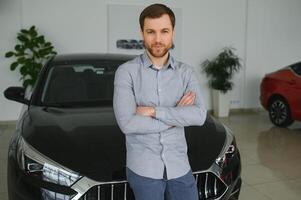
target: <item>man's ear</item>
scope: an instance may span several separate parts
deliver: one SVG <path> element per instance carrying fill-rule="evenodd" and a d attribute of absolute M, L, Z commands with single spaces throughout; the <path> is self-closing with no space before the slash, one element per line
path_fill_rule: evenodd
<path fill-rule="evenodd" d="M 174 27 L 172 30 L 172 35 L 173 41 L 175 39 L 175 35 L 176 33 Z"/>

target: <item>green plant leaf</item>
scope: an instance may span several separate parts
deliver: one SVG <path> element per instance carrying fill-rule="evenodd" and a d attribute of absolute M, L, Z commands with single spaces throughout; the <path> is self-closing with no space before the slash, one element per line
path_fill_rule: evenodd
<path fill-rule="evenodd" d="M 40 36 L 38 37 L 37 38 L 37 42 L 42 44 L 46 42 L 45 41 L 44 36 Z"/>
<path fill-rule="evenodd" d="M 39 52 L 39 54 L 43 57 L 48 54 L 51 53 L 46 49 L 41 49 Z"/>
<path fill-rule="evenodd" d="M 15 47 L 15 50 L 18 52 L 22 52 L 22 48 L 21 45 L 17 44 Z"/>
<path fill-rule="evenodd" d="M 10 51 L 6 53 L 5 56 L 7 58 L 9 58 L 13 56 L 14 54 L 14 52 Z"/>
<path fill-rule="evenodd" d="M 19 57 L 17 60 L 18 63 L 20 64 L 24 64 L 26 60 L 26 58 L 24 57 Z"/>
<path fill-rule="evenodd" d="M 23 35 L 20 34 L 17 38 L 22 42 L 28 42 L 28 38 Z"/>
<path fill-rule="evenodd" d="M 36 29 L 35 26 L 36 25 L 32 25 L 29 30 L 30 31 L 32 31 Z"/>
<path fill-rule="evenodd" d="M 13 71 L 14 71 L 19 64 L 18 62 L 13 62 L 10 66 L 10 70 Z"/>
<path fill-rule="evenodd" d="M 31 26 L 29 30 L 29 34 L 33 37 L 36 37 L 38 35 L 36 29 L 37 28 L 33 25 L 34 26 Z"/>
<path fill-rule="evenodd" d="M 44 45 L 46 47 L 51 46 L 53 45 L 49 42 L 46 42 Z"/>
<path fill-rule="evenodd" d="M 29 31 L 25 29 L 21 29 L 21 31 L 20 32 L 24 34 L 29 34 Z"/>
<path fill-rule="evenodd" d="M 22 75 L 25 76 L 27 73 L 27 69 L 26 65 L 24 65 L 19 69 L 21 70 L 19 70 Z"/>

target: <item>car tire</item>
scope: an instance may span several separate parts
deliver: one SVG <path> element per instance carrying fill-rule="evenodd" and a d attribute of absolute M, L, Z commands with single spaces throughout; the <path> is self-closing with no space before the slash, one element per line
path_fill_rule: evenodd
<path fill-rule="evenodd" d="M 286 127 L 292 124 L 294 121 L 291 116 L 291 111 L 289 106 L 285 99 L 281 97 L 275 97 L 271 99 L 268 105 L 269 118 L 274 125 L 281 127 Z"/>

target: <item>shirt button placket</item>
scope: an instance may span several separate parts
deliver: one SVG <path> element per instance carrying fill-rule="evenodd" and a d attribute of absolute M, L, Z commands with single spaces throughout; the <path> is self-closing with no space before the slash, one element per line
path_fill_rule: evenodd
<path fill-rule="evenodd" d="M 157 72 L 157 88 L 158 100 L 158 104 L 160 107 L 160 99 L 161 93 L 160 95 L 161 89 L 160 82 L 160 78 L 161 74 L 159 69 Z"/>
<path fill-rule="evenodd" d="M 161 100 L 160 102 L 162 96 L 161 91 L 162 93 L 162 88 L 160 84 L 161 83 L 160 79 L 162 74 L 162 70 L 158 70 L 157 73 L 158 77 L 157 75 L 157 86 L 158 102 L 159 107 L 161 102 Z M 161 156 L 162 162 L 163 160 L 164 165 L 166 165 L 165 162 L 164 145 L 163 142 L 163 136 L 161 132 L 160 134 L 160 138 L 159 140 L 162 147 Z"/>
<path fill-rule="evenodd" d="M 165 158 L 164 151 L 165 147 L 163 142 L 164 142 L 162 133 L 160 133 L 160 143 L 162 147 L 161 153 L 161 157 L 165 165 Z"/>

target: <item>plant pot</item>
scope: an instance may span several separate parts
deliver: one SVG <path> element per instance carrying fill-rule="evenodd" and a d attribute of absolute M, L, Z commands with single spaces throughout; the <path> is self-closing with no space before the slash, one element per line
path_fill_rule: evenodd
<path fill-rule="evenodd" d="M 213 115 L 217 117 L 227 117 L 229 116 L 230 102 L 230 97 L 229 93 L 223 93 L 219 90 L 214 90 L 213 88 L 212 92 L 213 98 Z"/>

